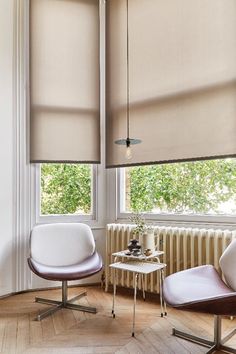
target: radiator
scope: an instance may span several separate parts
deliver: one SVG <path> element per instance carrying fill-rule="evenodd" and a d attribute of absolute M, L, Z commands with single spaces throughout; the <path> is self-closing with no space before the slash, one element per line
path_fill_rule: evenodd
<path fill-rule="evenodd" d="M 213 264 L 220 273 L 219 263 L 219 259 L 224 250 L 231 241 L 236 235 L 236 231 L 207 229 L 170 227 L 160 226 L 155 226 L 154 231 L 158 239 L 159 250 L 163 250 L 164 254 L 161 259 L 162 262 L 167 264 L 166 271 L 166 275 L 174 273 L 178 271 L 197 266 L 207 264 Z M 126 249 L 130 239 L 132 238 L 132 230 L 135 225 L 121 224 L 108 224 L 106 232 L 106 251 L 105 278 L 106 292 L 110 284 L 113 284 L 113 270 L 109 268 L 109 264 L 115 262 L 111 253 Z M 159 293 L 159 274 L 146 275 L 144 286 L 146 291 L 155 293 Z M 117 271 L 117 285 L 125 287 L 133 287 L 133 274 L 125 271 Z M 141 289 L 141 284 L 139 280 L 138 288 Z"/>

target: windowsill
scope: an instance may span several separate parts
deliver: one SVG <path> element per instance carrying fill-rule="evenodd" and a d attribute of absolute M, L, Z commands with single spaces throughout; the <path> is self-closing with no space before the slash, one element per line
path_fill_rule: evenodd
<path fill-rule="evenodd" d="M 67 220 L 82 221 L 86 221 L 95 220 L 95 217 L 91 214 L 49 214 L 47 215 L 39 215 L 38 217 L 38 221 L 41 222 L 49 220 L 56 220 L 54 221 L 61 220 Z"/>
<path fill-rule="evenodd" d="M 48 215 L 42 216 L 41 214 L 36 220 L 36 224 L 41 224 L 60 223 L 84 223 L 88 225 L 93 229 L 104 229 L 106 225 L 102 225 L 93 215 Z"/>
<path fill-rule="evenodd" d="M 154 223 L 176 225 L 184 225 L 188 224 L 195 225 L 205 225 L 214 227 L 215 226 L 219 226 L 222 228 L 228 227 L 232 228 L 232 227 L 236 228 L 236 216 L 221 216 L 199 215 L 181 215 L 175 214 L 177 215 L 165 214 L 154 214 L 142 213 L 147 222 Z M 117 222 L 126 222 L 129 217 L 133 215 L 132 213 L 125 212 L 117 214 Z"/>

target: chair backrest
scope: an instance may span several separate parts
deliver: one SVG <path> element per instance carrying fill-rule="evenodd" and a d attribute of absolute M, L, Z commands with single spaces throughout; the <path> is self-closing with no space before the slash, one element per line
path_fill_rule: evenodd
<path fill-rule="evenodd" d="M 235 291 L 236 291 L 236 240 L 233 240 L 225 250 L 222 255 L 219 261 L 222 272 L 228 285 Z"/>
<path fill-rule="evenodd" d="M 95 244 L 93 235 L 91 229 L 88 225 L 80 223 L 58 223 L 56 224 L 47 224 L 35 226 L 31 232 L 30 241 L 30 247 L 31 257 L 37 262 L 50 266 L 64 266 L 76 264 L 81 262 L 93 254 L 95 250 Z"/>

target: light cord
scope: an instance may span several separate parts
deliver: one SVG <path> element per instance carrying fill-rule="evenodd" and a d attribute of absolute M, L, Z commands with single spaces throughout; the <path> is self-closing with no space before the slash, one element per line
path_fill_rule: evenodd
<path fill-rule="evenodd" d="M 126 0 L 127 14 L 127 50 L 127 139 L 129 139 L 130 127 L 130 118 L 129 103 L 130 99 L 129 84 L 129 5 L 128 0 Z"/>

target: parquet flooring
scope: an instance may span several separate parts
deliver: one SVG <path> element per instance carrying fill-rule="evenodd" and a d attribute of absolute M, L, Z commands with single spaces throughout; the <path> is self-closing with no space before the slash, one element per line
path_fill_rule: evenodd
<path fill-rule="evenodd" d="M 0 300 L 0 354 L 108 354 L 112 353 L 123 354 L 150 354 L 154 353 L 167 354 L 184 354 L 188 353 L 197 354 L 206 353 L 205 348 L 171 336 L 171 329 L 173 325 L 177 327 L 209 338 L 213 331 L 211 316 L 178 311 L 169 309 L 167 318 L 160 318 L 160 308 L 157 298 L 148 296 L 145 302 L 139 297 L 137 302 L 136 323 L 136 338 L 131 337 L 133 301 L 132 293 L 122 290 L 118 291 L 116 305 L 116 319 L 111 318 L 112 294 L 104 292 L 100 287 L 86 287 L 89 296 L 79 301 L 85 304 L 96 306 L 98 311 L 96 315 L 64 309 L 39 322 L 33 321 L 38 311 L 47 306 L 33 302 L 36 295 L 60 300 L 60 290 L 50 290 L 20 294 Z M 226 331 L 236 326 L 236 320 L 224 319 L 222 328 Z M 73 296 L 86 288 L 71 288 L 68 293 Z M 229 344 L 236 346 L 236 337 Z"/>

